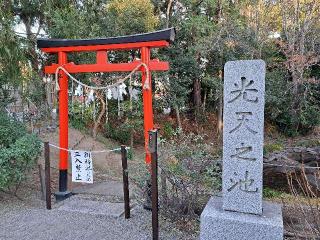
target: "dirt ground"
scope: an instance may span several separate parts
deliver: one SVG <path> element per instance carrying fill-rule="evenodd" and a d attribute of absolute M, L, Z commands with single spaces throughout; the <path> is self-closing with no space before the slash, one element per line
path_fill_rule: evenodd
<path fill-rule="evenodd" d="M 90 136 L 70 127 L 69 129 L 69 148 L 71 149 L 86 150 L 91 151 L 110 150 L 121 147 L 120 145 L 110 140 L 104 138 L 104 143 L 94 139 Z M 101 172 L 112 173 L 116 176 L 121 176 L 121 158 L 119 152 L 108 152 L 104 153 L 95 153 L 93 157 L 94 161 L 94 166 L 97 172 Z M 59 131 L 58 129 L 54 132 L 52 132 L 41 134 L 40 137 L 43 141 L 48 141 L 52 144 L 59 146 Z M 59 153 L 59 149 L 54 147 L 50 147 L 50 155 L 52 166 L 58 167 Z M 43 158 L 39 158 L 40 162 L 43 162 Z M 69 164 L 70 162 L 70 155 L 69 157 Z"/>

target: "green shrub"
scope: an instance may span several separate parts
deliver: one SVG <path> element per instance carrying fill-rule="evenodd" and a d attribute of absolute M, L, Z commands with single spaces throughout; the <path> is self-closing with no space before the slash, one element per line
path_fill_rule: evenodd
<path fill-rule="evenodd" d="M 263 197 L 266 198 L 280 198 L 282 197 L 284 193 L 274 189 L 268 187 L 264 187 L 263 190 Z"/>
<path fill-rule="evenodd" d="M 118 121 L 119 122 L 113 120 L 111 125 L 111 121 L 107 124 L 105 126 L 105 137 L 110 138 L 119 142 L 122 144 L 129 144 L 131 135 L 132 133 L 134 138 L 134 143 L 143 143 L 144 141 L 143 135 L 144 131 L 143 126 L 143 119 L 141 118 L 134 118 L 128 117 L 124 122 Z"/>
<path fill-rule="evenodd" d="M 8 117 L 5 113 L 1 112 L 0 113 L 0 148 L 5 147 L 9 147 L 9 145 L 15 142 L 15 140 L 21 137 L 26 134 L 26 129 L 22 123 L 13 120 Z"/>
<path fill-rule="evenodd" d="M 73 128 L 80 130 L 85 130 L 92 122 L 93 124 L 93 106 L 91 105 L 84 108 L 81 107 L 83 106 L 79 103 L 75 102 L 73 105 L 73 107 L 69 106 L 70 124 Z"/>
<path fill-rule="evenodd" d="M 0 113 L 0 117 L 3 121 L 0 122 L 0 132 L 6 135 L 1 136 L 0 143 L 1 148 L 0 149 L 0 189 L 9 189 L 13 186 L 18 186 L 21 181 L 25 179 L 27 172 L 34 166 L 39 155 L 41 151 L 41 143 L 39 139 L 34 135 L 28 134 L 21 123 L 12 120 L 6 117 L 4 113 Z M 11 134 L 8 132 L 11 131 Z"/>
<path fill-rule="evenodd" d="M 278 124 L 280 130 L 289 136 L 296 136 L 302 134 L 306 134 L 310 132 L 314 127 L 320 124 L 320 112 L 318 107 L 311 104 L 307 102 L 303 103 L 299 103 L 304 106 L 300 108 L 300 113 L 297 113 L 293 114 L 289 107 L 282 110 L 282 112 L 279 116 L 279 121 L 278 119 L 277 126 Z"/>
<path fill-rule="evenodd" d="M 308 83 L 299 85 L 299 94 L 295 96 L 292 92 L 292 85 L 290 78 L 286 72 L 280 69 L 273 69 L 272 71 L 268 71 L 266 77 L 266 102 L 265 115 L 267 120 L 271 121 L 277 125 L 280 131 L 289 136 L 295 136 L 301 134 L 306 134 L 316 126 L 320 124 L 320 116 L 319 97 L 316 93 L 319 91 L 313 85 Z M 294 105 L 296 109 L 292 109 Z"/>
<path fill-rule="evenodd" d="M 264 154 L 273 153 L 271 152 L 279 151 L 283 150 L 283 146 L 281 144 L 275 143 L 271 143 L 273 144 L 268 144 L 264 145 L 263 152 L 264 150 Z"/>
<path fill-rule="evenodd" d="M 164 122 L 163 131 L 163 137 L 167 139 L 171 139 L 175 134 L 175 130 L 174 129 L 170 123 L 166 122 L 165 124 Z"/>
<path fill-rule="evenodd" d="M 121 124 L 118 126 L 113 126 L 110 124 L 106 124 L 105 129 L 105 136 L 109 138 L 113 139 L 121 143 L 122 144 L 127 144 L 129 143 L 131 127 L 127 124 Z"/>

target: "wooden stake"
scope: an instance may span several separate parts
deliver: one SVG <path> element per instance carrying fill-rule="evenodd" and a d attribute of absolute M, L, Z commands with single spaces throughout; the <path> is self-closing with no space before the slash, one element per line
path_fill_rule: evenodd
<path fill-rule="evenodd" d="M 46 187 L 45 189 L 45 183 L 44 174 L 45 176 L 42 166 L 42 164 L 38 164 L 39 174 L 40 183 L 41 191 L 41 200 L 45 200 L 46 197 L 45 196 Z"/>
<path fill-rule="evenodd" d="M 127 161 L 127 150 L 125 146 L 123 145 L 122 144 L 121 149 L 122 162 L 123 174 L 123 183 L 124 201 L 125 215 L 125 219 L 131 218 L 130 217 L 130 207 L 129 188 L 128 176 Z"/>
<path fill-rule="evenodd" d="M 46 195 L 46 207 L 49 211 L 51 208 L 51 185 L 50 168 L 50 151 L 49 142 L 45 142 L 44 144 L 45 154 L 45 177 Z"/>
<path fill-rule="evenodd" d="M 152 222 L 153 240 L 158 240 L 159 238 L 159 230 L 158 209 L 158 164 L 157 159 L 158 161 L 157 148 L 157 130 L 151 130 L 153 131 L 149 131 L 149 151 L 151 154 L 151 172 L 152 192 Z"/>

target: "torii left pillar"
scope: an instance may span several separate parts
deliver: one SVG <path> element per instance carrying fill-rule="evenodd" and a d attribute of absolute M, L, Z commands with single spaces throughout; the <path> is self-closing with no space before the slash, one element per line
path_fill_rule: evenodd
<path fill-rule="evenodd" d="M 59 85 L 60 89 L 59 94 L 59 133 L 60 131 L 59 138 L 60 151 L 59 172 L 59 191 L 55 193 L 56 200 L 63 200 L 68 197 L 72 194 L 68 189 L 68 151 L 63 149 L 68 149 L 68 77 L 64 72 L 60 70 L 59 75 Z M 67 56 L 66 52 L 58 52 L 58 64 L 61 66 L 67 64 Z"/>

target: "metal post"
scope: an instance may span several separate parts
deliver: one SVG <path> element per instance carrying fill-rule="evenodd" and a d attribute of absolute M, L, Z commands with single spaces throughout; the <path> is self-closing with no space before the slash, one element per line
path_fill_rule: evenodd
<path fill-rule="evenodd" d="M 157 159 L 158 161 L 157 148 L 157 130 L 152 130 L 150 131 L 149 132 L 149 151 L 151 154 L 151 173 L 152 193 L 152 222 L 153 240 L 158 240 L 159 238 L 159 230 L 158 209 L 158 166 Z"/>
<path fill-rule="evenodd" d="M 128 176 L 127 161 L 127 151 L 126 146 L 122 145 L 121 148 L 122 165 L 123 173 L 123 184 L 124 200 L 125 218 L 126 219 L 130 218 L 130 207 L 129 188 Z"/>
<path fill-rule="evenodd" d="M 44 144 L 45 156 L 45 181 L 46 197 L 46 207 L 49 211 L 51 208 L 51 185 L 50 168 L 50 151 L 49 142 L 45 142 Z"/>

